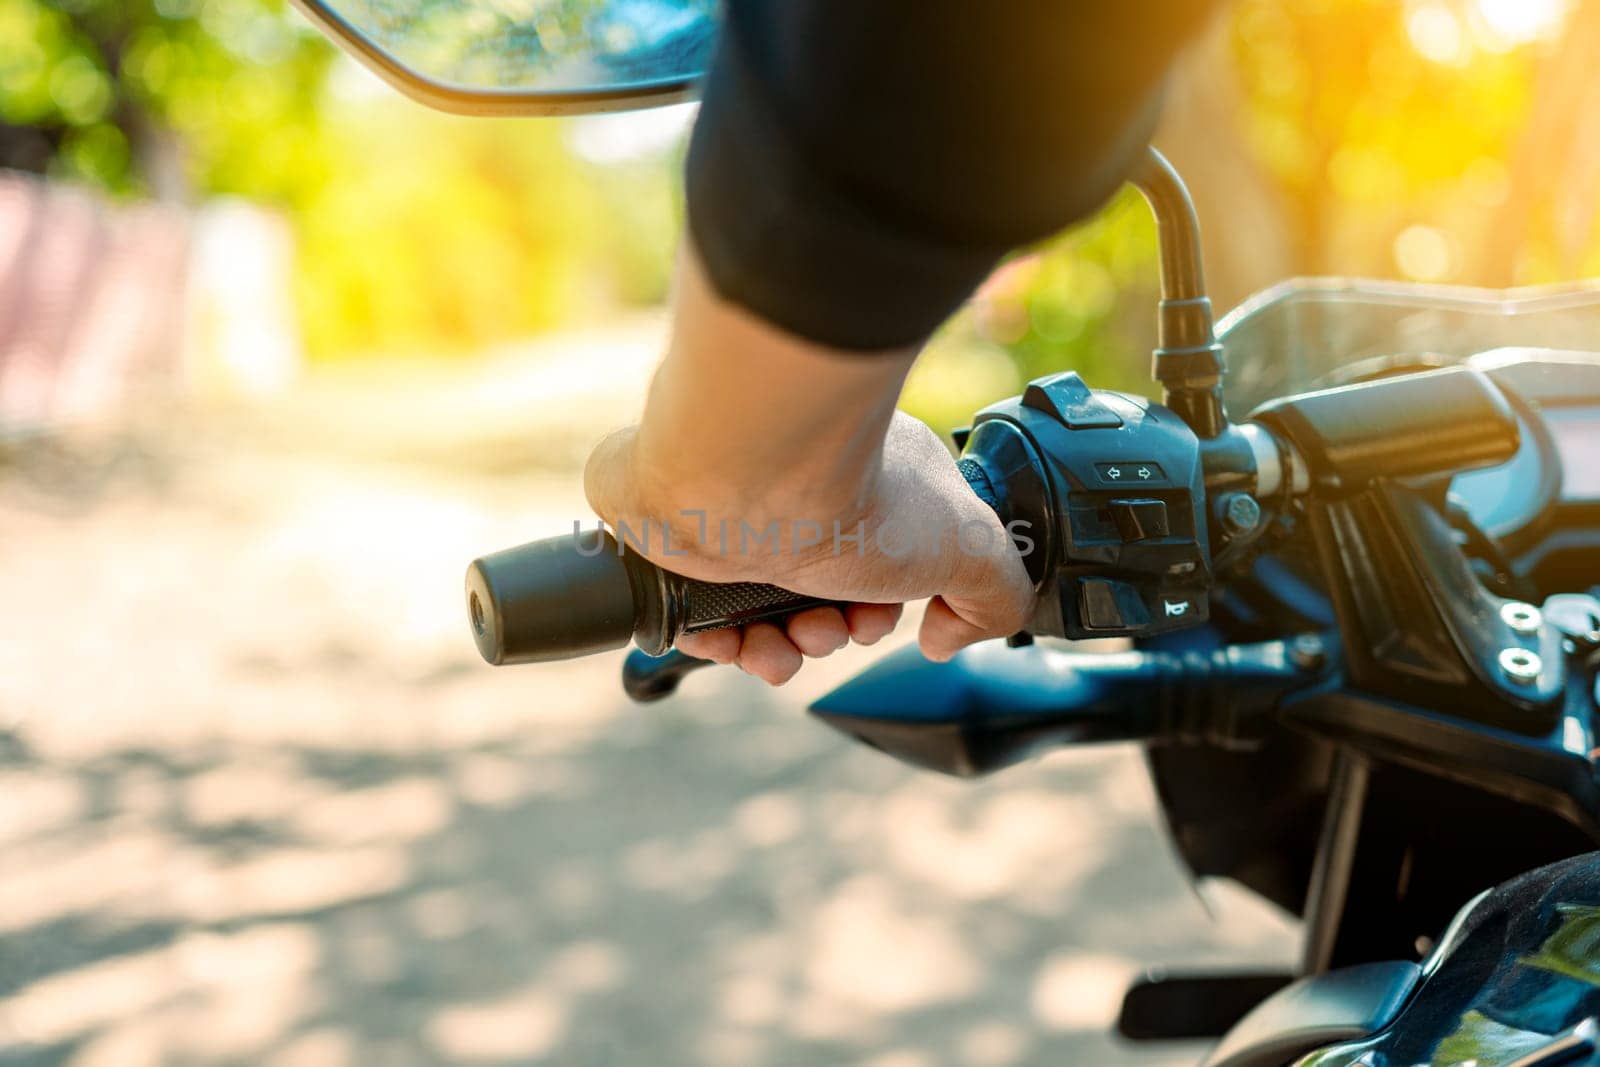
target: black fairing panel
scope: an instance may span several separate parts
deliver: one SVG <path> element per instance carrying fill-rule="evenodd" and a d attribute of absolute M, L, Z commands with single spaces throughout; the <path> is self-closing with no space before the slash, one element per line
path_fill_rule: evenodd
<path fill-rule="evenodd" d="M 1592 853 L 1528 873 L 1496 889 L 1475 906 L 1429 966 L 1424 983 L 1392 1024 L 1372 1037 L 1314 1053 L 1301 1062 L 1302 1067 L 1437 1067 L 1473 1062 L 1479 1067 L 1548 1062 L 1536 1054 L 1558 1042 L 1575 1043 L 1571 1032 L 1600 1015 L 1600 853 Z M 1600 1062 L 1591 1044 L 1550 1062 L 1574 1065 Z"/>

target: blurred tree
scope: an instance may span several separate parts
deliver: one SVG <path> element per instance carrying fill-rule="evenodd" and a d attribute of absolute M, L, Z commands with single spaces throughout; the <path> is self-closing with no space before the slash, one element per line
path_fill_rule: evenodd
<path fill-rule="evenodd" d="M 182 199 L 190 192 L 231 192 L 291 201 L 318 178 L 315 140 L 320 92 L 333 50 L 278 0 L 0 0 L 0 110 L 0 165 L 85 179 L 113 191 Z"/>
<path fill-rule="evenodd" d="M 567 151 L 559 123 L 451 118 L 395 101 L 394 106 L 330 109 L 324 165 L 336 176 L 300 208 L 301 266 L 296 282 L 307 345 L 316 356 L 467 351 L 549 329 L 606 303 L 599 283 L 606 257 L 604 203 L 583 167 Z"/>
<path fill-rule="evenodd" d="M 428 112 L 375 85 L 280 0 L 0 0 L 0 165 L 85 181 L 116 193 L 195 202 L 212 195 L 237 195 L 283 210 L 297 235 L 295 286 L 302 333 L 311 354 L 467 351 L 549 328 L 615 298 L 643 303 L 662 299 L 678 216 L 670 150 L 620 167 L 594 168 L 573 158 L 562 123 L 456 119 Z"/>
<path fill-rule="evenodd" d="M 1596 186 L 1600 181 L 1600 130 L 1583 121 L 1600 103 L 1591 57 L 1600 38 L 1600 0 L 1237 0 L 1183 64 L 1172 84 L 1159 141 L 1192 186 L 1203 225 L 1210 287 L 1219 312 L 1275 281 L 1301 275 L 1346 275 L 1497 286 L 1557 281 L 1600 271 Z M 1027 375 L 1071 366 L 1107 385 L 1149 390 L 1147 370 L 1152 334 L 1153 238 L 1144 209 L 1125 194 L 1109 211 L 1013 261 L 981 292 L 969 321 L 958 320 L 941 343 L 947 347 L 999 345 Z"/>
<path fill-rule="evenodd" d="M 1513 142 L 1528 118 L 1529 85 L 1549 50 L 1544 39 L 1531 34 L 1525 39 L 1491 20 L 1478 0 L 1242 0 L 1232 21 L 1233 61 L 1243 86 L 1245 105 L 1238 117 L 1245 142 L 1283 195 L 1292 268 L 1297 274 L 1399 275 L 1421 281 L 1468 281 L 1466 246 L 1496 236 L 1482 231 L 1483 207 L 1505 195 L 1505 169 Z"/>
<path fill-rule="evenodd" d="M 1243 134 L 1250 101 L 1237 64 L 1232 62 L 1233 26 L 1229 19 L 1217 18 L 1199 43 L 1183 57 L 1171 85 L 1155 142 L 1184 176 L 1201 216 L 1205 272 L 1211 299 L 1220 314 L 1253 293 L 1297 272 L 1286 195 Z"/>
<path fill-rule="evenodd" d="M 1568 15 L 1566 30 L 1556 41 L 1554 55 L 1536 71 L 1528 117 L 1510 150 L 1505 194 L 1485 229 L 1502 240 L 1480 242 L 1473 271 L 1488 284 L 1510 285 L 1522 280 L 1547 280 L 1600 271 L 1595 238 L 1596 185 L 1600 182 L 1600 133 L 1588 119 L 1600 104 L 1600 80 L 1593 75 L 1593 58 L 1600 47 L 1600 1 L 1579 0 Z"/>
<path fill-rule="evenodd" d="M 663 296 L 679 216 L 672 151 L 624 164 L 590 165 L 572 157 L 563 124 L 455 120 L 427 114 L 364 80 L 280 0 L 0 0 L 0 164 L 84 179 L 117 191 L 183 198 L 230 192 L 283 206 L 301 239 L 300 306 L 313 351 L 468 348 L 542 328 L 609 298 L 651 302 Z M 1582 121 L 1600 102 L 1588 59 L 1600 37 L 1600 0 L 1237 0 L 1176 76 L 1160 140 L 1193 184 L 1206 232 L 1209 273 L 1219 310 L 1283 276 L 1334 273 L 1487 284 L 1544 281 L 1600 269 L 1594 186 L 1600 179 L 1600 131 Z M 1155 277 L 1153 230 L 1142 204 L 1125 194 L 1100 216 L 1012 259 L 938 339 L 914 386 L 919 405 L 957 414 L 980 395 L 946 403 L 939 394 L 981 380 L 980 392 L 1011 389 L 1019 378 L 1073 366 L 1102 384 L 1146 388 Z M 375 12 L 451 20 L 489 8 L 428 0 L 364 0 Z M 555 27 L 515 26 L 530 48 Z"/>

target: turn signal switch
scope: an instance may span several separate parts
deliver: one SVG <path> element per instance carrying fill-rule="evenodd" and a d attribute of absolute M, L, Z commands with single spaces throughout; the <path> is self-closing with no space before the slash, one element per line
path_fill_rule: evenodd
<path fill-rule="evenodd" d="M 1023 520 L 1016 539 L 1042 595 L 1029 632 L 1075 639 L 1120 636 L 1138 637 L 1195 625 L 1207 619 L 1211 571 L 1206 522 L 1204 477 L 1197 434 L 1171 410 L 1140 397 L 1089 388 L 1076 373 L 1066 372 L 1032 382 L 1022 394 L 980 411 L 971 431 L 958 437 L 964 460 L 980 467 L 995 490 L 1003 520 Z"/>

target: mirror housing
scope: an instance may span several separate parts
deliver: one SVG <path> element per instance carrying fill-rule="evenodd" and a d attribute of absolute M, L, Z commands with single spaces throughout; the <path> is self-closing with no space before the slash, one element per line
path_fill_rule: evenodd
<path fill-rule="evenodd" d="M 664 106 L 694 99 L 708 64 L 720 21 L 715 0 L 558 0 L 521 20 L 506 11 L 511 5 L 477 0 L 445 4 L 434 0 L 291 0 L 313 25 L 380 78 L 422 105 L 454 114 L 480 116 L 533 116 L 602 113 Z"/>

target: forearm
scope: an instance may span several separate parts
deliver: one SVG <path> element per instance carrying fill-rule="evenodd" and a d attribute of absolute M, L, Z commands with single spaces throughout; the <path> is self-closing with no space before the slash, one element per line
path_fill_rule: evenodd
<path fill-rule="evenodd" d="M 885 437 L 914 349 L 873 354 L 837 352 L 785 333 L 715 295 L 691 252 L 683 256 L 675 300 L 673 334 L 669 350 L 653 381 L 630 457 L 640 504 L 659 513 L 635 518 L 676 524 L 679 510 L 704 510 L 710 518 L 764 525 L 773 519 L 850 522 L 870 498 L 880 465 Z"/>
<path fill-rule="evenodd" d="M 761 624 L 688 636 L 679 645 L 690 654 L 739 665 L 776 685 L 795 673 L 803 655 L 824 656 L 851 639 L 870 644 L 891 630 L 904 602 L 934 596 L 921 625 L 924 652 L 942 658 L 977 640 L 1016 631 L 1032 608 L 1032 583 L 997 516 L 969 490 L 946 446 L 928 427 L 894 409 L 914 352 L 843 353 L 787 334 L 716 296 L 688 255 L 680 267 L 672 344 L 651 386 L 641 424 L 605 439 L 591 457 L 585 476 L 590 503 L 607 522 L 656 534 L 633 542 L 671 570 L 702 581 L 764 581 L 839 605 L 814 608 L 777 625 Z M 749 529 L 757 530 L 758 546 L 744 542 Z"/>

